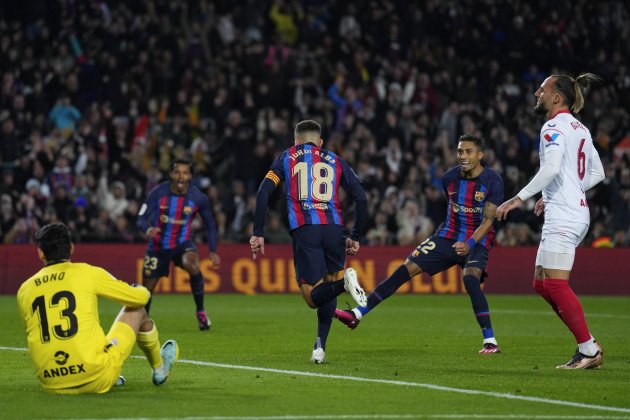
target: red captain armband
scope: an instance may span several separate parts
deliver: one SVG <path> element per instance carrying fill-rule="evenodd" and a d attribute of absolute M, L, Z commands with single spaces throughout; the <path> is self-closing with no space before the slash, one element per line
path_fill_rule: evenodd
<path fill-rule="evenodd" d="M 469 239 L 464 242 L 468 245 L 469 249 L 470 250 L 475 246 L 477 242 L 475 241 L 473 237 L 470 237 Z"/>

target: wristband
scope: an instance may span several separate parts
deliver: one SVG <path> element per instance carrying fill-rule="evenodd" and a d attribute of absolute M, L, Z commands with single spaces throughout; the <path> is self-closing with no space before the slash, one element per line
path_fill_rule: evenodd
<path fill-rule="evenodd" d="M 470 251 L 474 246 L 475 246 L 477 242 L 475 241 L 473 237 L 471 237 L 465 242 L 468 246 Z"/>

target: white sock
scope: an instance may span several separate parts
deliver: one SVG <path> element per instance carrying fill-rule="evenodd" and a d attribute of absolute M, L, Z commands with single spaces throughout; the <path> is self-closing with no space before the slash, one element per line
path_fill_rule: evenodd
<path fill-rule="evenodd" d="M 498 345 L 498 343 L 495 337 L 491 337 L 483 340 L 484 345 L 485 344 L 488 343 L 496 345 Z"/>
<path fill-rule="evenodd" d="M 579 352 L 585 355 L 590 356 L 595 356 L 599 350 L 596 344 L 595 343 L 595 339 L 591 337 L 591 339 L 583 343 L 578 343 L 578 348 Z"/>
<path fill-rule="evenodd" d="M 359 308 L 353 308 L 352 311 L 357 319 L 360 320 L 361 320 L 363 315 L 362 314 L 358 309 Z"/>

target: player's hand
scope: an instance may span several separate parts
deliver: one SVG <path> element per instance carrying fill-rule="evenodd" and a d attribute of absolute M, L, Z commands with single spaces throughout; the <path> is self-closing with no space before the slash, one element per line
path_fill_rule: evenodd
<path fill-rule="evenodd" d="M 211 260 L 212 264 L 212 268 L 217 268 L 220 266 L 221 260 L 220 256 L 217 253 L 211 252 L 210 251 L 208 259 L 209 258 Z"/>
<path fill-rule="evenodd" d="M 543 214 L 544 212 L 545 204 L 542 197 L 536 202 L 534 212 L 536 216 L 539 216 Z"/>
<path fill-rule="evenodd" d="M 250 245 L 254 261 L 256 258 L 258 253 L 260 253 L 264 256 L 264 237 L 252 236 L 250 239 Z"/>
<path fill-rule="evenodd" d="M 465 242 L 458 241 L 452 246 L 455 250 L 458 256 L 463 256 L 467 255 L 470 251 L 470 249 L 467 243 Z"/>
<path fill-rule="evenodd" d="M 358 252 L 360 247 L 360 243 L 349 238 L 347 238 L 346 243 L 346 254 L 349 255 L 356 255 Z"/>
<path fill-rule="evenodd" d="M 150 227 L 146 232 L 146 234 L 148 238 L 152 238 L 158 235 L 161 231 L 161 229 L 156 227 Z"/>
<path fill-rule="evenodd" d="M 513 209 L 520 207 L 524 203 L 521 199 L 516 196 L 501 204 L 497 209 L 495 215 L 496 219 L 500 221 L 506 219 L 508 213 Z"/>

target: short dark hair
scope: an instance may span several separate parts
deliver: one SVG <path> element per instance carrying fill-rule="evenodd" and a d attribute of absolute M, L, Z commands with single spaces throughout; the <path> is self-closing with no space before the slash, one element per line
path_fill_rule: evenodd
<path fill-rule="evenodd" d="M 70 229 L 63 223 L 52 223 L 44 226 L 37 231 L 35 238 L 38 248 L 42 250 L 47 261 L 47 262 L 63 260 L 66 260 L 70 258 L 72 241 Z"/>
<path fill-rule="evenodd" d="M 169 172 L 173 172 L 175 169 L 176 165 L 180 164 L 187 165 L 189 166 L 191 174 L 192 173 L 194 173 L 194 169 L 192 161 L 188 159 L 184 158 L 179 158 L 177 159 L 176 159 L 171 162 Z"/>
<path fill-rule="evenodd" d="M 481 138 L 471 134 L 464 134 L 459 137 L 459 142 L 463 141 L 467 141 L 474 142 L 477 147 L 481 150 L 483 151 L 484 149 L 484 143 L 482 139 Z"/>
<path fill-rule="evenodd" d="M 317 132 L 318 136 L 321 136 L 321 128 L 320 124 L 313 120 L 305 120 L 298 123 L 295 128 L 294 134 L 296 137 L 300 134 L 308 132 Z"/>

